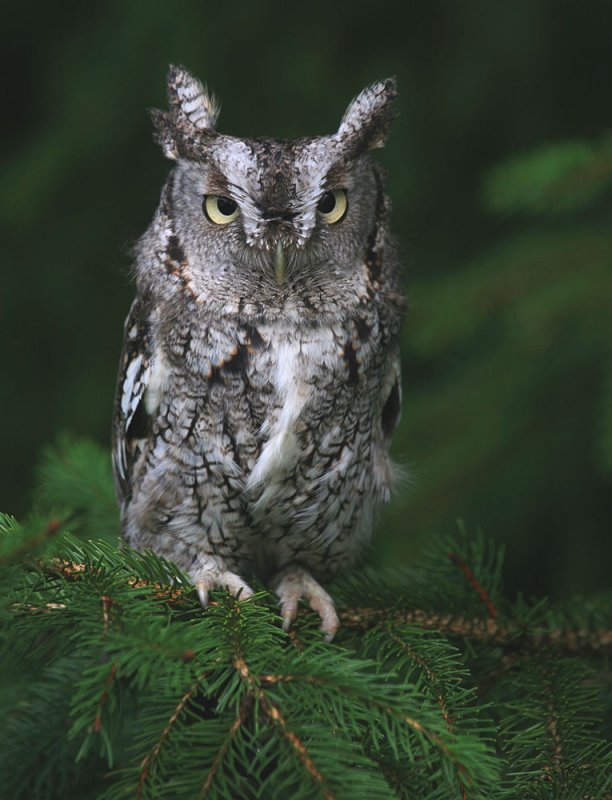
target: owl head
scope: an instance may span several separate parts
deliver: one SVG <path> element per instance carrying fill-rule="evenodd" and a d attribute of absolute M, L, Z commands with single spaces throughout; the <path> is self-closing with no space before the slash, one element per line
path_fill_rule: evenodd
<path fill-rule="evenodd" d="M 361 260 L 374 226 L 386 209 L 380 169 L 367 154 L 369 150 L 384 146 L 393 117 L 392 102 L 397 93 L 395 79 L 384 79 L 365 89 L 350 103 L 335 134 L 291 140 L 268 138 L 237 138 L 216 131 L 219 106 L 200 81 L 182 67 L 171 66 L 168 75 L 169 111 L 151 110 L 157 140 L 166 156 L 177 163 L 170 186 L 172 213 L 176 233 L 193 271 L 203 279 L 266 287 L 282 295 L 308 280 L 322 286 L 346 278 Z"/>

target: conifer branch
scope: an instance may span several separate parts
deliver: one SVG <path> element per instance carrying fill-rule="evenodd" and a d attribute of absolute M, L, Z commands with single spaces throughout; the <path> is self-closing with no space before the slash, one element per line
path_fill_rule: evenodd
<path fill-rule="evenodd" d="M 352 607 L 337 610 L 343 628 L 362 632 L 389 622 L 396 624 L 407 624 L 484 644 L 496 645 L 507 650 L 520 649 L 536 650 L 544 646 L 570 654 L 585 654 L 602 655 L 612 652 L 612 629 L 576 630 L 557 629 L 529 630 L 520 625 L 510 623 L 502 624 L 496 620 L 497 611 L 463 559 L 457 559 L 457 563 L 475 588 L 489 612 L 488 618 L 472 618 L 417 609 Z M 171 604 L 186 600 L 191 593 L 189 589 L 149 581 L 133 576 L 126 581 L 134 589 L 153 588 L 155 598 Z M 88 568 L 86 564 L 62 559 L 53 559 L 40 564 L 41 569 L 48 574 L 62 577 L 70 581 L 81 579 Z M 46 613 L 63 608 L 63 604 L 48 603 L 43 606 L 28 603 L 15 606 L 30 613 Z M 294 644 L 299 645 L 294 637 Z"/>
<path fill-rule="evenodd" d="M 555 705 L 554 693 L 547 681 L 545 684 L 546 704 L 548 713 L 548 719 L 546 725 L 547 731 L 551 740 L 551 753 L 552 769 L 559 777 L 563 771 L 562 745 L 558 727 L 558 714 Z M 545 768 L 548 772 L 550 768 Z"/>
<path fill-rule="evenodd" d="M 422 610 L 386 609 L 355 607 L 338 610 L 342 626 L 359 631 L 365 631 L 386 621 L 401 624 L 415 625 L 426 630 L 437 631 L 450 636 L 459 637 L 486 644 L 491 644 L 512 650 L 525 648 L 535 650 L 545 646 L 572 654 L 587 653 L 604 655 L 612 650 L 612 629 L 586 630 L 582 629 L 572 630 L 554 629 L 550 630 L 530 631 L 519 625 L 503 624 L 491 619 L 470 618 Z"/>
<path fill-rule="evenodd" d="M 260 685 L 260 680 L 252 674 L 245 660 L 241 655 L 237 655 L 233 662 L 234 667 L 239 673 L 242 679 L 246 682 L 258 705 L 275 726 L 279 728 L 282 734 L 294 750 L 298 758 L 303 765 L 324 800 L 333 800 L 334 796 L 326 786 L 325 779 L 314 763 L 305 746 L 299 738 L 289 727 L 279 707 L 266 696 Z M 280 680 L 290 676 L 275 676 Z"/>
<path fill-rule="evenodd" d="M 497 604 L 503 558 L 481 538 L 465 536 L 431 550 L 423 567 L 404 582 L 366 571 L 336 587 L 341 625 L 336 644 L 323 644 L 304 606 L 287 637 L 280 629 L 276 603 L 262 593 L 244 601 L 219 591 L 204 612 L 185 576 L 170 563 L 150 552 L 138 553 L 109 541 L 84 541 L 64 532 L 52 558 L 39 533 L 57 533 L 35 517 L 25 527 L 6 515 L 0 520 L 11 595 L 5 613 L 6 651 L 15 665 L 34 653 L 25 704 L 7 704 L 5 740 L 11 748 L 0 760 L 0 773 L 9 778 L 10 797 L 47 800 L 49 786 L 65 785 L 70 795 L 114 800 L 174 797 L 189 800 L 194 797 L 288 796 L 382 800 L 407 797 L 507 798 L 557 790 L 578 797 L 595 796 L 611 771 L 609 750 L 597 723 L 601 678 L 588 661 L 612 651 L 605 602 L 579 600 L 568 610 L 524 602 Z M 108 525 L 95 491 L 78 505 L 84 526 Z M 39 561 L 28 560 L 18 579 L 13 560 L 33 538 L 41 545 Z M 33 779 L 43 758 L 46 777 L 39 790 Z M 34 764 L 32 740 L 47 743 Z M 83 763 L 94 765 L 88 774 L 78 770 Z M 58 739 L 50 728 L 70 732 Z"/>
<path fill-rule="evenodd" d="M 431 688 L 434 693 L 449 732 L 453 733 L 453 722 L 441 684 L 432 668 L 425 658 L 419 654 L 415 652 L 414 648 L 397 634 L 391 625 L 387 625 L 386 630 L 389 637 L 408 657 L 422 669 L 428 680 Z"/>
<path fill-rule="evenodd" d="M 226 737 L 222 743 L 220 748 L 212 763 L 202 787 L 202 796 L 207 796 L 211 788 L 215 776 L 218 771 L 225 756 L 233 740 L 249 715 L 253 704 L 253 698 L 251 694 L 245 694 L 240 704 L 240 710 L 229 729 Z"/>
<path fill-rule="evenodd" d="M 101 597 L 103 620 L 104 633 L 107 633 L 109 628 L 110 615 L 110 611 L 113 604 L 113 599 L 107 595 L 102 595 Z"/>
<path fill-rule="evenodd" d="M 464 574 L 468 582 L 474 589 L 480 598 L 487 611 L 490 618 L 495 619 L 497 616 L 497 611 L 489 595 L 476 578 L 466 561 L 456 553 L 450 552 L 448 555 L 452 563 L 459 567 Z"/>
<path fill-rule="evenodd" d="M 359 697 L 363 703 L 377 709 L 386 715 L 397 719 L 428 740 L 439 750 L 444 754 L 453 765 L 458 773 L 464 773 L 469 783 L 471 779 L 463 764 L 458 763 L 454 755 L 443 740 L 437 734 L 430 730 L 415 718 L 399 712 L 395 709 L 372 698 Z M 277 674 L 279 675 L 264 675 L 259 678 L 261 682 L 269 685 L 284 682 L 291 682 L 295 681 L 325 688 L 330 686 L 329 682 L 319 676 L 307 675 Z M 352 695 L 351 687 L 334 685 L 334 690 L 342 694 Z"/>
<path fill-rule="evenodd" d="M 117 672 L 117 664 L 115 661 L 111 666 L 111 667 L 98 702 L 98 707 L 92 728 L 94 732 L 99 733 L 102 726 L 102 714 L 105 705 Z"/>
<path fill-rule="evenodd" d="M 138 784 L 136 790 L 136 796 L 137 800 L 141 800 L 146 783 L 153 765 L 160 755 L 163 746 L 182 713 L 200 686 L 203 675 L 200 675 L 196 680 L 183 695 L 169 718 L 167 723 L 154 746 L 145 757 L 141 763 Z"/>
<path fill-rule="evenodd" d="M 26 539 L 7 553 L 0 555 L 0 564 L 17 561 L 54 537 L 60 532 L 65 521 L 52 517 L 41 531 Z"/>

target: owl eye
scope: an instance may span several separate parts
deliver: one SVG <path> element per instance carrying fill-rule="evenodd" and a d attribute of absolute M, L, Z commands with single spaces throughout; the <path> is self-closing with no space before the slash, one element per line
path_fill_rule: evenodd
<path fill-rule="evenodd" d="M 240 210 L 236 202 L 230 198 L 214 195 L 205 195 L 203 206 L 204 212 L 209 221 L 215 224 L 223 225 L 231 222 L 239 216 Z"/>
<path fill-rule="evenodd" d="M 347 192 L 343 189 L 337 189 L 339 190 L 327 191 L 323 193 L 318 202 L 317 209 L 324 221 L 330 224 L 338 223 L 345 215 L 348 207 Z"/>

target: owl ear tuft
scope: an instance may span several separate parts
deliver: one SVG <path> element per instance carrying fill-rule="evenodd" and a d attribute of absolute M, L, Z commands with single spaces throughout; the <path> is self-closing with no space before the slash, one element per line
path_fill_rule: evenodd
<path fill-rule="evenodd" d="M 193 143 L 200 133 L 210 133 L 214 131 L 220 108 L 216 99 L 198 79 L 181 66 L 170 65 L 167 78 L 167 91 L 169 112 L 153 109 L 149 111 L 155 130 L 155 139 L 161 146 L 165 156 L 176 161 L 184 150 L 190 149 L 188 143 Z"/>
<path fill-rule="evenodd" d="M 393 101 L 398 94 L 396 78 L 392 77 L 377 82 L 359 93 L 349 105 L 343 117 L 335 137 L 356 154 L 360 151 L 383 147 L 386 142 L 392 122 L 394 118 Z"/>
<path fill-rule="evenodd" d="M 168 100 L 171 112 L 177 122 L 181 118 L 188 124 L 199 130 L 214 130 L 220 110 L 217 100 L 198 79 L 181 66 L 170 65 L 167 78 L 167 84 Z"/>

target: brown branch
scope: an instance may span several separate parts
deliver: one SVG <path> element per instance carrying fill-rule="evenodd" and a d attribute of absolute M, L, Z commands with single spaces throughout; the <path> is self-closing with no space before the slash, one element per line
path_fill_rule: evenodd
<path fill-rule="evenodd" d="M 277 705 L 267 698 L 260 685 L 260 679 L 255 679 L 251 673 L 246 662 L 243 657 L 239 655 L 234 658 L 234 666 L 248 686 L 257 700 L 259 707 L 280 730 L 283 735 L 294 749 L 298 757 L 325 800 L 334 800 L 334 795 L 325 785 L 325 781 L 323 776 L 316 767 L 305 746 L 296 734 L 289 728 L 285 719 Z"/>
<path fill-rule="evenodd" d="M 280 727 L 281 731 L 297 753 L 298 757 L 313 780 L 320 790 L 324 800 L 333 800 L 334 796 L 332 792 L 324 786 L 324 779 L 321 773 L 317 769 L 305 746 L 294 732 L 290 730 L 279 708 L 275 704 L 268 700 L 262 692 L 259 700 L 260 706 L 269 717 Z"/>
<path fill-rule="evenodd" d="M 454 724 L 447 706 L 446 699 L 439 680 L 428 662 L 419 654 L 414 649 L 409 643 L 404 641 L 394 630 L 390 624 L 387 628 L 387 632 L 391 640 L 395 642 L 406 654 L 406 655 L 422 669 L 428 679 L 431 689 L 435 696 L 448 729 L 452 734 Z"/>
<path fill-rule="evenodd" d="M 440 682 L 428 661 L 415 651 L 413 647 L 398 636 L 390 624 L 387 627 L 389 637 L 422 669 L 426 676 L 432 690 L 436 698 L 449 733 L 454 733 L 454 723 L 447 705 L 445 694 Z M 465 773 L 469 779 L 469 775 L 464 766 L 454 761 L 454 765 L 459 783 L 461 796 L 461 800 L 468 800 L 467 789 L 462 779 L 461 773 Z"/>
<path fill-rule="evenodd" d="M 269 675 L 265 675 L 259 676 L 258 680 L 262 683 L 269 685 L 284 682 L 300 682 L 308 683 L 313 685 L 326 686 L 330 685 L 328 681 L 318 677 L 305 675 L 279 674 Z M 402 720 L 411 727 L 418 732 L 433 740 L 440 741 L 436 734 L 429 731 L 417 720 L 411 717 L 401 714 L 390 707 L 368 698 L 367 702 Z M 334 684 L 334 688 L 346 694 L 352 694 L 346 687 L 339 687 Z"/>
<path fill-rule="evenodd" d="M 108 631 L 110 622 L 110 611 L 113 604 L 113 599 L 107 595 L 101 595 L 102 608 L 103 620 L 104 631 L 105 635 Z"/>
<path fill-rule="evenodd" d="M 87 564 L 76 562 L 58 558 L 53 558 L 47 561 L 41 562 L 40 566 L 45 573 L 52 576 L 60 576 L 67 580 L 79 580 L 87 571 Z"/>
<path fill-rule="evenodd" d="M 527 631 L 518 625 L 501 623 L 494 619 L 470 618 L 416 609 L 377 609 L 357 607 L 338 610 L 342 628 L 364 631 L 387 622 L 412 625 L 428 630 L 433 630 L 449 636 L 455 636 L 486 644 L 490 644 L 510 649 L 536 649 L 546 646 L 565 652 L 603 655 L 612 652 L 612 630 L 607 629 L 589 630 L 564 630 L 560 629 Z"/>
<path fill-rule="evenodd" d="M 126 580 L 127 585 L 134 589 L 153 588 L 156 599 L 163 600 L 169 603 L 176 603 L 187 598 L 191 594 L 191 590 L 176 586 L 172 586 L 158 582 L 153 582 L 134 576 L 128 576 Z M 74 581 L 82 579 L 87 572 L 88 567 L 86 564 L 58 558 L 53 558 L 47 561 L 38 563 L 45 574 L 55 577 L 60 577 L 68 581 Z"/>
<path fill-rule="evenodd" d="M 39 614 L 47 614 L 55 612 L 59 610 L 64 610 L 67 608 L 66 604 L 49 602 L 42 605 L 38 605 L 27 603 L 14 603 L 10 608 L 16 611 L 24 611 L 32 615 Z"/>
<path fill-rule="evenodd" d="M 181 714 L 199 687 L 202 676 L 199 676 L 192 686 L 186 691 L 175 708 L 161 734 L 159 738 L 154 746 L 141 763 L 141 767 L 138 785 L 136 791 L 136 796 L 137 800 L 141 800 L 144 787 L 150 773 L 151 767 L 154 762 L 158 758 L 164 743 Z"/>
<path fill-rule="evenodd" d="M 546 728 L 551 740 L 552 748 L 551 757 L 553 770 L 559 777 L 563 772 L 563 759 L 561 739 L 558 728 L 558 715 L 554 700 L 554 694 L 548 680 L 545 680 L 544 687 L 546 698 L 546 705 L 548 714 L 548 718 Z"/>
<path fill-rule="evenodd" d="M 62 526 L 62 520 L 53 517 L 40 532 L 29 538 L 12 550 L 0 556 L 0 563 L 8 563 L 30 552 L 37 547 L 43 544 L 48 540 L 54 537 L 60 530 Z"/>
<path fill-rule="evenodd" d="M 490 644 L 509 649 L 537 649 L 544 646 L 572 654 L 601 655 L 612 653 L 612 629 L 585 630 L 581 629 L 569 630 L 558 629 L 546 630 L 527 630 L 515 624 L 503 624 L 490 614 L 488 618 L 471 618 L 417 609 L 351 607 L 337 610 L 342 627 L 346 629 L 364 631 L 388 622 L 412 625 L 428 630 L 435 630 L 445 635 L 465 638 L 484 644 Z M 156 598 L 172 604 L 186 601 L 193 590 L 180 587 L 165 586 L 157 582 L 152 584 L 144 579 L 132 577 L 125 580 L 135 589 L 153 586 Z M 67 580 L 80 580 L 88 569 L 85 564 L 56 559 L 41 565 L 50 575 L 59 575 Z M 13 608 L 24 609 L 30 613 L 59 609 L 60 605 L 48 604 L 43 608 L 28 604 L 15 604 Z"/>
<path fill-rule="evenodd" d="M 448 556 L 452 563 L 459 567 L 464 574 L 467 581 L 474 589 L 480 598 L 487 611 L 490 618 L 495 619 L 497 616 L 497 611 L 490 597 L 487 592 L 477 579 L 466 561 L 454 552 L 449 552 Z"/>
<path fill-rule="evenodd" d="M 555 784 L 559 779 L 563 779 L 564 772 L 563 765 L 563 748 L 558 726 L 558 712 L 555 702 L 555 694 L 551 684 L 548 670 L 543 669 L 540 673 L 542 680 L 542 691 L 547 719 L 545 728 L 550 740 L 549 754 L 550 760 L 542 765 L 540 774 L 534 775 L 530 784 L 536 786 L 543 783 Z M 588 764 L 581 764 L 579 768 L 588 768 Z"/>
<path fill-rule="evenodd" d="M 94 732 L 98 733 L 101 729 L 102 723 L 102 713 L 116 675 L 117 669 L 117 662 L 113 662 L 110 672 L 106 679 L 102 693 L 98 702 L 98 708 L 94 722 L 92 726 Z M 101 596 L 103 619 L 104 633 L 108 633 L 109 623 L 109 612 L 113 602 L 111 598 L 106 595 Z"/>
<path fill-rule="evenodd" d="M 414 730 L 420 733 L 444 754 L 453 765 L 458 774 L 463 773 L 470 784 L 472 783 L 472 779 L 466 767 L 457 760 L 457 756 L 452 752 L 438 734 L 434 733 L 424 726 L 417 720 L 407 715 L 401 714 L 391 707 L 369 699 L 370 703 L 387 713 L 388 715 L 396 717 Z"/>
<path fill-rule="evenodd" d="M 241 703 L 239 713 L 232 724 L 224 741 L 212 764 L 202 787 L 201 796 L 206 796 L 210 789 L 214 777 L 217 772 L 222 761 L 227 752 L 232 741 L 235 737 L 250 712 L 252 704 L 252 695 L 249 694 L 244 697 Z"/>
<path fill-rule="evenodd" d="M 305 648 L 304 644 L 300 639 L 298 634 L 296 630 L 292 626 L 287 633 L 290 642 L 298 651 L 303 652 Z"/>
<path fill-rule="evenodd" d="M 144 579 L 133 577 L 127 580 L 128 585 L 132 588 L 136 589 L 150 587 L 154 589 L 156 599 L 163 600 L 170 603 L 177 603 L 190 594 L 190 591 L 176 586 L 170 586 L 162 584 L 158 582 L 152 583 Z"/>
<path fill-rule="evenodd" d="M 551 715 L 547 723 L 547 730 L 552 740 L 553 745 L 552 756 L 552 760 L 554 769 L 558 774 L 562 774 L 562 756 L 561 741 L 558 730 L 556 717 Z"/>
<path fill-rule="evenodd" d="M 463 771 L 469 776 L 464 766 L 456 762 L 455 757 L 441 738 L 414 718 L 399 712 L 390 706 L 370 698 L 365 699 L 361 699 L 378 709 L 383 711 L 387 714 L 394 717 L 425 737 L 443 752 L 456 767 L 458 771 Z M 260 675 L 258 681 L 269 685 L 282 682 L 301 681 L 313 685 L 324 686 L 333 685 L 334 689 L 348 695 L 353 694 L 347 686 L 339 686 L 317 676 L 284 674 Z"/>
<path fill-rule="evenodd" d="M 115 661 L 112 665 L 109 673 L 107 677 L 101 694 L 98 703 L 98 708 L 92 728 L 94 732 L 98 733 L 100 731 L 102 724 L 102 714 L 104 706 L 105 705 L 117 672 L 117 665 Z"/>

